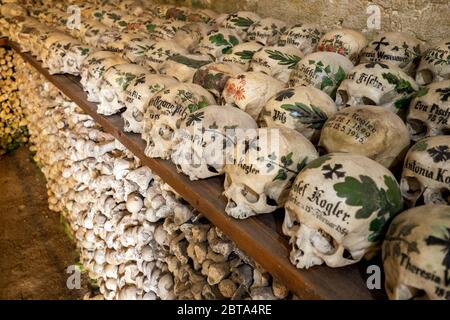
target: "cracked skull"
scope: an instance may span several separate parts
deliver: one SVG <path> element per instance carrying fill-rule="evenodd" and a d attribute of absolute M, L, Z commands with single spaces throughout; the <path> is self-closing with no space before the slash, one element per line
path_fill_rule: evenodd
<path fill-rule="evenodd" d="M 416 80 L 419 85 L 426 85 L 435 82 L 450 79 L 450 38 L 440 42 L 440 43 L 433 47 L 427 50 L 422 57 L 422 58 L 416 73 Z"/>
<path fill-rule="evenodd" d="M 289 29 L 284 33 L 280 37 L 278 44 L 281 45 L 291 45 L 301 50 L 304 55 L 310 54 L 315 51 L 318 42 L 323 35 L 323 33 L 320 28 L 316 25 L 310 24 L 297 24 Z"/>
<path fill-rule="evenodd" d="M 360 59 L 361 52 L 367 44 L 367 39 L 360 32 L 350 29 L 336 29 L 326 33 L 320 40 L 317 46 L 317 50 L 320 51 L 335 52 L 348 58 L 354 64 L 358 64 Z"/>
<path fill-rule="evenodd" d="M 298 268 L 307 268 L 325 263 L 331 267 L 339 267 L 356 263 L 366 255 L 374 252 L 383 233 L 387 221 L 402 210 L 402 199 L 399 187 L 395 178 L 389 170 L 372 160 L 363 156 L 341 153 L 335 153 L 323 156 L 309 163 L 298 175 L 292 187 L 285 206 L 286 210 L 283 226 L 283 233 L 290 237 L 291 251 L 290 260 Z"/>
<path fill-rule="evenodd" d="M 243 137 L 239 137 L 234 153 L 234 163 L 226 165 L 224 169 L 226 175 L 224 185 L 224 195 L 229 199 L 225 210 L 229 216 L 239 219 L 244 219 L 255 215 L 272 212 L 284 205 L 292 182 L 299 171 L 309 162 L 317 158 L 317 153 L 311 142 L 294 130 L 284 127 L 275 127 L 273 128 L 262 128 L 255 130 L 249 130 Z"/>

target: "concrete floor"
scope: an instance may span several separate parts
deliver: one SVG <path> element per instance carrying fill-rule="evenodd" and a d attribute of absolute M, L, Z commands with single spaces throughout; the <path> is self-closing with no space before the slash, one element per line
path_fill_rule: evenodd
<path fill-rule="evenodd" d="M 75 246 L 67 236 L 57 214 L 48 209 L 45 179 L 39 169 L 33 161 L 27 147 L 22 147 L 9 154 L 0 157 L 0 299 L 80 299 L 86 292 L 84 279 L 81 289 L 68 290 L 66 282 L 70 274 L 66 273 L 68 266 L 73 265 L 78 261 Z"/>

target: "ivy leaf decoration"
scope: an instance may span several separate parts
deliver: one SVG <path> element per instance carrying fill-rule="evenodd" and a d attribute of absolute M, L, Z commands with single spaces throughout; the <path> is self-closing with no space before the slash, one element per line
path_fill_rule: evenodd
<path fill-rule="evenodd" d="M 430 88 L 422 87 L 424 88 L 420 88 L 416 93 L 415 91 L 414 97 L 422 97 L 426 95 L 428 93 L 429 89 Z"/>
<path fill-rule="evenodd" d="M 283 90 L 277 93 L 275 97 L 275 100 L 278 101 L 282 101 L 286 99 L 290 98 L 295 94 L 295 90 L 293 88 L 290 88 Z"/>
<path fill-rule="evenodd" d="M 328 118 L 326 114 L 320 109 L 313 105 L 308 106 L 305 104 L 296 102 L 294 105 L 290 104 L 285 104 L 281 105 L 282 109 L 289 111 L 291 116 L 297 119 L 300 123 L 305 124 L 308 128 L 317 129 L 322 129 L 323 125 Z"/>
<path fill-rule="evenodd" d="M 240 17 L 236 17 L 230 20 L 235 26 L 242 28 L 247 28 L 251 26 L 254 22 L 253 20 L 249 18 Z"/>
<path fill-rule="evenodd" d="M 288 69 L 293 69 L 297 64 L 300 60 L 300 57 L 295 55 L 286 54 L 281 52 L 277 50 L 268 50 L 268 49 L 264 51 L 269 54 L 269 58 L 274 59 L 272 60 L 277 60 L 279 65 L 284 65 L 288 66 Z"/>
<path fill-rule="evenodd" d="M 306 166 L 308 157 L 305 157 L 302 161 L 297 164 L 297 171 L 299 172 L 305 168 Z"/>
<path fill-rule="evenodd" d="M 335 75 L 334 78 L 335 81 L 338 86 L 345 78 L 345 73 L 344 69 L 340 66 L 339 66 L 338 70 Z"/>
<path fill-rule="evenodd" d="M 286 155 L 281 157 L 281 162 L 284 166 L 289 167 L 293 162 L 292 158 L 293 152 L 290 152 L 290 153 Z"/>
<path fill-rule="evenodd" d="M 321 167 L 325 162 L 331 159 L 332 158 L 328 155 L 324 155 L 308 163 L 304 168 L 305 169 L 313 169 Z"/>
<path fill-rule="evenodd" d="M 250 60 L 252 59 L 255 52 L 254 51 L 246 50 L 242 50 L 244 51 L 235 52 L 234 54 L 244 60 Z"/>
<path fill-rule="evenodd" d="M 418 142 L 412 147 L 412 151 L 416 151 L 421 152 L 425 151 L 428 147 L 427 142 L 423 140 Z"/>
<path fill-rule="evenodd" d="M 88 54 L 90 50 L 89 48 L 85 48 L 79 47 L 78 49 L 80 50 L 80 54 L 83 56 L 87 55 Z"/>
<path fill-rule="evenodd" d="M 126 22 L 122 20 L 120 21 L 119 21 L 118 25 L 121 27 L 127 27 L 128 26 L 127 22 Z"/>
<path fill-rule="evenodd" d="M 212 61 L 208 60 L 197 60 L 184 56 L 180 54 L 177 54 L 170 57 L 169 56 L 169 60 L 171 60 L 187 66 L 194 69 L 198 69 L 203 66 L 210 63 Z"/>
<path fill-rule="evenodd" d="M 411 94 L 415 91 L 409 81 L 406 80 L 399 77 L 392 73 L 383 73 L 382 76 L 385 80 L 387 80 L 389 84 L 395 85 L 395 89 L 397 93 L 402 93 Z"/>
<path fill-rule="evenodd" d="M 272 181 L 280 180 L 283 181 L 287 179 L 287 174 L 285 170 L 283 169 L 279 169 L 277 174 L 273 179 Z"/>
<path fill-rule="evenodd" d="M 150 23 L 146 25 L 146 28 L 147 32 L 152 33 L 155 31 L 156 25 L 151 23 Z"/>

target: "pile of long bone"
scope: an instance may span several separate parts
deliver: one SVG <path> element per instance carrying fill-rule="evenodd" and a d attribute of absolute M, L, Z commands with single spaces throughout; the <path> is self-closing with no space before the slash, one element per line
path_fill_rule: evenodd
<path fill-rule="evenodd" d="M 99 102 L 98 112 L 105 115 L 121 113 L 125 124 L 124 130 L 141 134 L 147 145 L 145 152 L 148 156 L 170 159 L 193 180 L 225 174 L 224 194 L 228 199 L 227 214 L 241 219 L 258 214 L 274 212 L 279 206 L 287 208 L 283 228 L 292 245 L 291 260 L 299 269 L 321 264 L 337 267 L 355 263 L 377 251 L 390 223 L 403 209 L 404 201 L 408 207 L 417 206 L 396 218 L 384 242 L 384 258 L 387 292 L 391 298 L 408 298 L 423 290 L 429 298 L 444 298 L 450 296 L 449 284 L 444 281 L 448 263 L 440 247 L 449 236 L 432 229 L 437 223 L 449 226 L 448 207 L 437 204 L 448 204 L 450 158 L 448 130 L 450 81 L 450 38 L 425 48 L 425 44 L 409 35 L 393 32 L 383 33 L 370 40 L 358 31 L 346 29 L 325 31 L 320 27 L 302 24 L 288 28 L 282 21 L 243 11 L 219 15 L 209 11 L 161 5 L 148 6 L 132 1 L 106 1 L 96 5 L 74 2 L 81 10 L 81 20 L 64 6 L 29 8 L 30 18 L 21 15 L 5 20 L 11 37 L 43 61 L 52 73 L 81 74 L 81 82 L 91 101 Z M 406 267 L 411 264 L 417 269 L 439 274 L 440 282 L 420 278 Z M 414 212 L 427 216 L 418 224 L 400 227 L 405 216 L 414 216 Z M 392 173 L 403 161 L 404 165 L 400 185 Z M 242 137 L 241 129 L 254 129 L 261 127 Z M 276 139 L 278 148 L 275 152 L 270 142 Z M 320 158 L 315 146 L 325 155 Z M 225 166 L 223 159 L 232 159 Z"/>
<path fill-rule="evenodd" d="M 141 166 L 138 159 L 133 156 L 108 134 L 104 133 L 98 125 L 75 104 L 69 100 L 30 66 L 21 61 L 18 67 L 20 95 L 26 116 L 29 122 L 30 139 L 36 160 L 47 180 L 49 205 L 52 210 L 63 213 L 70 225 L 80 252 L 81 261 L 88 271 L 90 277 L 97 280 L 102 294 L 107 299 L 210 299 L 223 298 L 282 299 L 288 296 L 288 291 L 242 253 L 216 228 L 200 215 L 177 198 L 176 194 L 146 167 Z"/>

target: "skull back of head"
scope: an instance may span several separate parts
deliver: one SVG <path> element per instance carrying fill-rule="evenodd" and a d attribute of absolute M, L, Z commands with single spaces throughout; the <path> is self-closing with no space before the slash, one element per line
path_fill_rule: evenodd
<path fill-rule="evenodd" d="M 262 109 L 269 99 L 277 92 L 281 90 L 284 86 L 283 82 L 265 74 L 258 72 L 244 72 L 246 73 L 241 73 L 234 77 L 229 78 L 222 94 L 223 100 L 227 103 L 235 105 L 251 115 L 256 120 L 257 120 Z"/>
<path fill-rule="evenodd" d="M 206 65 L 199 68 L 195 73 L 193 77 L 193 82 L 201 86 L 209 91 L 219 100 L 221 97 L 226 83 L 229 78 L 235 76 L 240 73 L 244 71 L 240 66 L 232 63 L 211 63 Z"/>
<path fill-rule="evenodd" d="M 399 68 L 388 64 L 376 62 L 361 64 L 355 67 L 347 74 L 346 78 L 340 85 L 337 91 L 336 98 L 336 103 L 339 108 L 364 104 L 365 105 L 373 105 L 382 106 L 395 113 L 399 113 L 404 114 L 414 93 L 419 89 L 414 80 Z"/>
<path fill-rule="evenodd" d="M 67 38 L 61 40 L 54 43 L 50 46 L 46 57 L 45 64 L 49 69 L 49 73 L 52 74 L 62 73 L 64 68 L 64 62 L 71 47 L 75 45 L 80 45 L 79 41 L 72 38 Z"/>
<path fill-rule="evenodd" d="M 388 297 L 395 300 L 408 300 L 413 298 L 434 300 L 443 299 L 450 300 L 449 267 L 450 219 L 450 206 L 442 205 L 425 205 L 406 210 L 397 216 L 391 223 L 383 243 L 382 256 L 385 275 L 385 287 Z"/>
<path fill-rule="evenodd" d="M 187 23 L 183 21 L 171 20 L 165 20 L 158 23 L 154 24 L 154 27 L 149 34 L 153 40 L 171 40 L 175 37 L 176 31 L 181 28 Z"/>
<path fill-rule="evenodd" d="M 352 63 L 357 64 L 359 63 L 360 57 L 361 52 L 367 44 L 367 39 L 359 32 L 355 30 L 349 29 L 336 29 L 326 33 L 320 40 L 317 47 L 318 51 L 336 52 L 337 53 L 347 57 Z"/>
<path fill-rule="evenodd" d="M 392 168 L 402 160 L 410 144 L 410 138 L 408 130 L 406 126 L 399 116 L 382 107 L 376 106 L 356 106 L 340 110 L 329 118 L 323 127 L 320 137 L 319 145 L 327 151 L 327 153 L 344 152 L 363 155 L 375 161 L 388 168 Z"/>
<path fill-rule="evenodd" d="M 288 82 L 291 71 L 294 69 L 303 56 L 303 53 L 295 47 L 290 45 L 284 46 L 267 46 L 254 53 L 250 66 L 251 71 L 262 72 L 271 76 L 285 83 Z"/>
<path fill-rule="evenodd" d="M 244 130 L 252 129 L 256 130 L 257 126 L 255 120 L 245 112 L 237 108 L 224 105 L 226 106 L 209 106 L 196 111 L 192 113 L 186 118 L 181 123 L 180 129 L 177 134 L 177 143 L 171 156 L 172 160 L 177 166 L 178 170 L 189 176 L 191 180 L 202 179 L 218 175 L 223 174 L 223 169 L 226 163 L 232 163 L 232 158 L 234 145 L 237 143 L 240 132 Z"/>
<path fill-rule="evenodd" d="M 340 84 L 345 78 L 346 74 L 349 73 L 354 66 L 348 58 L 333 52 L 316 52 L 306 56 L 299 62 L 291 73 L 289 80 L 289 86 L 292 87 L 302 85 L 315 87 L 325 92 L 334 99 L 336 95 L 336 91 Z"/>
<path fill-rule="evenodd" d="M 85 31 L 81 36 L 84 43 L 88 44 L 88 45 L 96 47 L 99 39 L 102 34 L 110 29 L 105 25 L 104 24 L 97 21 L 94 21 L 88 25 Z"/>
<path fill-rule="evenodd" d="M 205 23 L 189 23 L 178 29 L 174 36 L 174 40 L 177 44 L 185 49 L 189 52 L 193 52 L 197 48 L 202 37 L 206 36 L 208 32 L 213 28 Z"/>
<path fill-rule="evenodd" d="M 135 37 L 126 42 L 123 51 L 123 57 L 132 63 L 143 65 L 144 64 L 143 60 L 145 60 L 147 50 L 149 50 L 155 43 L 155 41 L 144 37 Z"/>
<path fill-rule="evenodd" d="M 263 45 L 275 45 L 278 41 L 280 35 L 286 31 L 286 23 L 280 20 L 272 18 L 264 18 L 255 23 L 248 28 L 246 40 L 249 41 L 255 41 L 260 43 Z"/>
<path fill-rule="evenodd" d="M 222 22 L 222 26 L 228 29 L 236 30 L 238 34 L 244 38 L 248 30 L 252 25 L 261 20 L 261 18 L 256 14 L 252 12 L 246 11 L 240 11 L 228 14 L 224 21 Z"/>
<path fill-rule="evenodd" d="M 401 186 L 402 194 L 408 206 L 413 206 L 420 202 L 427 204 L 445 204 L 450 203 L 450 172 L 450 136 L 437 136 L 425 138 L 419 141 L 409 150 L 405 158 L 404 163 L 401 181 Z"/>
<path fill-rule="evenodd" d="M 450 123 L 449 119 L 450 115 L 450 80 L 444 80 L 446 81 L 435 82 L 420 90 L 409 106 L 409 111 L 406 120 L 406 122 L 411 134 L 412 140 L 416 141 L 422 138 L 431 136 L 448 134 L 450 131 Z"/>
<path fill-rule="evenodd" d="M 91 47 L 87 46 L 83 44 L 76 44 L 72 45 L 66 53 L 66 55 L 63 60 L 62 72 L 70 74 L 77 76 L 79 75 L 81 70 L 81 66 L 84 60 L 88 57 L 89 53 L 93 52 L 95 50 Z"/>
<path fill-rule="evenodd" d="M 150 69 L 158 72 L 160 68 L 167 59 L 172 56 L 176 54 L 187 54 L 186 50 L 174 42 L 170 41 L 163 40 L 161 41 L 157 41 L 151 48 L 147 50 L 146 55 L 144 62 L 145 66 Z"/>
<path fill-rule="evenodd" d="M 214 60 L 220 59 L 224 54 L 231 52 L 232 48 L 240 43 L 241 39 L 235 30 L 223 28 L 218 28 L 210 31 L 205 35 L 201 39 L 195 53 L 206 55 L 206 54 L 211 56 Z"/>
<path fill-rule="evenodd" d="M 230 53 L 223 55 L 222 61 L 225 62 L 236 64 L 242 67 L 243 71 L 247 71 L 250 67 L 250 63 L 255 53 L 256 52 L 263 47 L 261 44 L 254 41 L 247 42 L 241 43 L 235 46 L 231 49 Z"/>
<path fill-rule="evenodd" d="M 324 263 L 331 267 L 340 267 L 358 262 L 365 254 L 374 251 L 383 232 L 387 221 L 402 210 L 402 200 L 399 187 L 393 175 L 389 170 L 372 160 L 363 156 L 343 153 L 335 153 L 323 156 L 309 163 L 298 175 L 294 183 L 285 206 L 286 211 L 283 226 L 283 233 L 290 237 L 292 248 L 290 260 L 298 268 L 307 268 Z"/>
<path fill-rule="evenodd" d="M 299 171 L 309 162 L 317 158 L 317 153 L 313 145 L 309 141 L 296 131 L 285 127 L 274 127 L 270 128 L 262 128 L 255 130 L 249 130 L 239 137 L 233 155 L 234 163 L 226 165 L 224 169 L 226 175 L 224 185 L 224 195 L 229 199 L 225 210 L 228 215 L 241 220 L 258 214 L 269 213 L 284 205 L 292 182 Z"/>
<path fill-rule="evenodd" d="M 426 85 L 432 82 L 440 81 L 450 79 L 450 39 L 446 39 L 426 51 L 423 56 L 420 63 L 416 73 L 416 80 L 419 85 Z"/>
<path fill-rule="evenodd" d="M 51 49 L 49 49 L 53 46 L 55 48 L 54 44 L 59 44 L 58 48 L 59 46 L 61 49 L 61 45 L 66 45 L 71 42 L 75 42 L 75 39 L 69 36 L 59 32 L 55 32 L 48 34 L 47 38 L 46 38 L 41 47 L 39 56 L 40 60 L 42 60 L 44 66 L 48 66 L 48 55 L 51 54 Z"/>
<path fill-rule="evenodd" d="M 379 35 L 364 48 L 361 55 L 361 63 L 376 62 L 389 63 L 398 67 L 408 74 L 413 75 L 420 59 L 421 53 L 421 43 L 415 38 L 409 34 L 398 32 L 386 32 Z"/>
<path fill-rule="evenodd" d="M 210 93 L 199 85 L 186 83 L 179 83 L 174 85 L 169 86 L 155 94 L 150 100 L 144 116 L 144 124 L 142 138 L 147 141 L 147 146 L 145 150 L 145 154 L 150 157 L 155 157 L 168 158 L 175 142 L 175 132 L 180 128 L 181 122 L 194 112 L 209 105 L 215 105 L 216 101 Z"/>
<path fill-rule="evenodd" d="M 320 28 L 316 25 L 310 24 L 298 24 L 288 29 L 285 33 L 283 33 L 280 37 L 278 45 L 291 45 L 296 47 L 302 51 L 305 56 L 315 51 L 318 42 L 323 35 L 323 33 Z"/>
<path fill-rule="evenodd" d="M 122 109 L 126 107 L 124 102 L 127 88 L 135 79 L 144 75 L 147 73 L 146 69 L 141 66 L 134 64 L 120 64 L 110 67 L 103 75 L 102 80 L 100 85 L 98 113 L 106 115 L 111 115 L 117 113 Z"/>
<path fill-rule="evenodd" d="M 295 130 L 301 133 L 308 139 L 314 142 L 318 140 L 322 127 L 327 119 L 337 111 L 334 101 L 325 93 L 313 87 L 298 86 L 293 88 L 284 89 L 275 94 L 266 104 L 261 114 L 261 123 L 265 126 L 271 127 L 277 125 L 281 125 Z"/>
<path fill-rule="evenodd" d="M 171 76 L 182 82 L 192 82 L 193 76 L 197 70 L 201 67 L 206 65 L 212 62 L 211 57 L 207 55 L 199 55 L 189 54 L 183 55 L 179 54 L 175 54 L 167 59 L 160 68 L 159 72 L 166 75 Z"/>
<path fill-rule="evenodd" d="M 133 80 L 127 88 L 124 103 L 127 110 L 122 115 L 124 122 L 124 130 L 128 132 L 142 133 L 142 129 L 145 111 L 152 96 L 168 86 L 176 84 L 178 81 L 172 77 L 162 75 L 146 74 Z"/>

